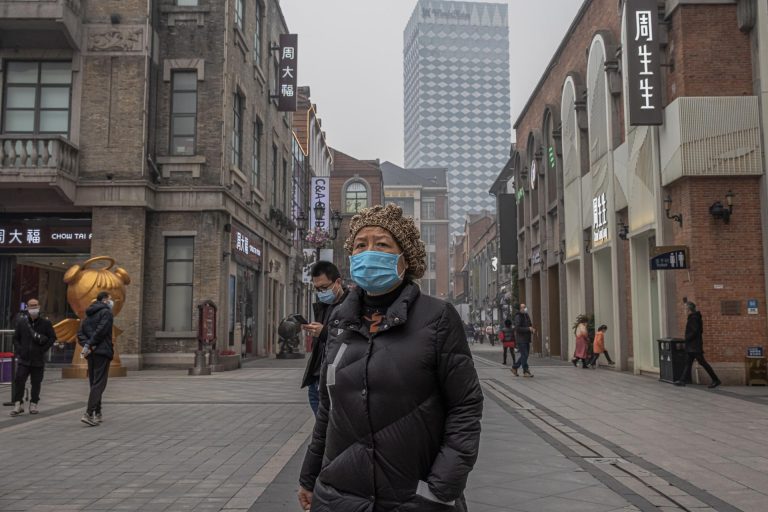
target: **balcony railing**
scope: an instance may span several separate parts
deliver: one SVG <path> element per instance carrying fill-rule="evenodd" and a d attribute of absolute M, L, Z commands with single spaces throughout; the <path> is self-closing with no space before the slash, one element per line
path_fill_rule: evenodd
<path fill-rule="evenodd" d="M 59 135 L 54 136 L 32 135 L 0 135 L 0 171 L 11 169 L 18 170 L 33 169 L 42 170 L 46 169 L 59 171 L 68 174 L 74 178 L 78 173 L 79 153 L 78 148 L 65 138 Z"/>

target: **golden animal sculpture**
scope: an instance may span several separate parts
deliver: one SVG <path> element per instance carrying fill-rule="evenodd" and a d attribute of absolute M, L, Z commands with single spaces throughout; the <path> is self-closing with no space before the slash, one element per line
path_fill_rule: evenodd
<path fill-rule="evenodd" d="M 100 256 L 88 260 L 81 265 L 74 265 L 67 271 L 64 277 L 64 283 L 68 285 L 67 294 L 68 303 L 79 319 L 65 319 L 54 326 L 58 342 L 69 343 L 76 343 L 78 330 L 81 322 L 85 317 L 85 311 L 95 300 L 99 292 L 104 291 L 109 292 L 114 302 L 113 313 L 116 318 L 125 304 L 126 290 L 126 285 L 130 284 L 130 278 L 127 272 L 119 267 L 112 270 L 116 263 L 113 258 L 106 256 Z M 87 361 L 80 358 L 80 350 L 74 350 L 71 366 L 63 369 L 62 378 L 82 378 L 87 376 Z M 117 338 L 123 332 L 118 328 L 113 326 L 113 334 L 114 356 L 110 366 L 109 377 L 126 376 L 127 370 L 121 364 L 117 347 Z M 104 266 L 93 268 L 91 265 L 98 262 L 108 262 L 108 266 Z"/>

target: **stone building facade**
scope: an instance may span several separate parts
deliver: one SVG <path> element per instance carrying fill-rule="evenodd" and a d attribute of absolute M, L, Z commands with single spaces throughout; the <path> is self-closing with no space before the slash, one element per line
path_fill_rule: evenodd
<path fill-rule="evenodd" d="M 766 299 L 764 237 L 764 168 L 758 100 L 753 64 L 757 57 L 741 20 L 745 2 L 658 1 L 659 33 L 663 117 L 661 126 L 631 125 L 629 117 L 629 34 L 636 30 L 636 20 L 627 20 L 625 1 L 585 0 L 563 41 L 516 122 L 517 138 L 505 175 L 507 192 L 518 196 L 518 259 L 520 299 L 531 307 L 533 321 L 552 348 L 559 334 L 560 356 L 568 358 L 574 347 L 572 324 L 579 313 L 595 314 L 595 324 L 608 324 L 607 347 L 618 363 L 617 368 L 650 373 L 659 373 L 658 338 L 680 336 L 684 329 L 683 298 L 696 303 L 705 318 L 704 339 L 708 357 L 724 382 L 743 383 L 746 347 L 763 344 L 767 334 L 765 308 L 747 308 L 750 303 L 762 304 Z M 652 270 L 651 257 L 681 245 L 686 248 L 684 270 Z M 727 218 L 722 213 L 729 197 L 734 205 Z"/>
<path fill-rule="evenodd" d="M 5 2 L 0 7 L 0 22 L 5 28 L 1 47 L 3 96 L 0 172 L 0 222 L 42 229 L 45 234 L 78 218 L 91 242 L 73 247 L 0 244 L 0 272 L 16 284 L 0 301 L 4 317 L 37 290 L 34 273 L 58 280 L 63 266 L 97 255 L 112 255 L 131 277 L 126 304 L 116 324 L 124 331 L 119 341 L 123 364 L 134 370 L 150 365 L 191 365 L 197 344 L 197 303 L 211 299 L 218 305 L 218 350 L 263 357 L 276 352 L 276 326 L 288 306 L 295 276 L 288 271 L 295 249 L 292 214 L 294 145 L 291 113 L 278 112 L 275 94 L 278 55 L 270 49 L 288 29 L 277 0 L 200 0 L 196 2 L 117 0 L 73 0 L 48 2 Z M 58 320 L 71 314 L 64 304 L 54 314 Z M 18 279 L 30 267 L 33 278 Z"/>
<path fill-rule="evenodd" d="M 449 228 L 447 170 L 438 168 L 404 169 L 389 162 L 383 162 L 381 167 L 384 184 L 385 203 L 395 203 L 403 209 L 405 215 L 413 218 L 425 244 L 427 253 L 427 271 L 420 281 L 422 292 L 445 300 L 449 294 Z"/>

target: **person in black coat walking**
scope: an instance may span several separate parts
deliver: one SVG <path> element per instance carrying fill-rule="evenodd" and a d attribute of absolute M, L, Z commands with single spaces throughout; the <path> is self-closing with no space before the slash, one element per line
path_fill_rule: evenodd
<path fill-rule="evenodd" d="M 401 208 L 391 204 L 362 210 L 353 220 L 345 247 L 351 255 L 351 279 L 358 285 L 331 315 L 325 359 L 321 373 L 320 402 L 316 423 L 300 475 L 299 501 L 302 509 L 317 512 L 408 512 L 467 511 L 463 492 L 478 455 L 483 398 L 460 316 L 451 304 L 423 294 L 413 281 L 425 273 L 425 250 L 412 219 L 403 217 Z"/>
<path fill-rule="evenodd" d="M 81 417 L 81 421 L 90 426 L 96 426 L 102 422 L 102 396 L 106 388 L 110 364 L 114 356 L 114 352 L 112 340 L 113 320 L 112 310 L 114 303 L 109 293 L 103 291 L 98 294 L 96 300 L 86 311 L 86 317 L 83 321 L 78 336 L 78 342 L 82 347 L 81 356 L 87 359 L 90 390 L 86 413 Z"/>
<path fill-rule="evenodd" d="M 524 377 L 534 377 L 529 370 L 528 361 L 532 336 L 536 331 L 532 324 L 527 308 L 525 304 L 520 304 L 520 308 L 518 312 L 515 316 L 515 334 L 516 344 L 519 354 L 519 358 L 513 365 L 511 369 L 512 374 L 518 377 L 518 368 L 523 367 Z"/>
<path fill-rule="evenodd" d="M 38 406 L 45 367 L 45 354 L 56 341 L 56 335 L 51 322 L 41 315 L 40 303 L 35 297 L 27 301 L 27 309 L 17 316 L 14 332 L 12 340 L 17 364 L 13 393 L 14 409 L 10 412 L 11 417 L 23 414 L 24 410 L 24 392 L 27 379 L 31 377 L 31 393 L 29 405 L 29 414 L 35 414 L 39 412 Z"/>
<path fill-rule="evenodd" d="M 693 362 L 698 361 L 699 365 L 703 367 L 712 381 L 708 387 L 712 389 L 719 386 L 721 382 L 710 365 L 704 358 L 703 341 L 703 321 L 701 313 L 696 310 L 696 305 L 692 302 L 686 302 L 688 313 L 685 335 L 685 342 L 688 359 L 682 377 L 673 383 L 678 386 L 685 386 L 690 376 L 692 370 Z"/>
<path fill-rule="evenodd" d="M 331 314 L 337 305 L 341 304 L 348 295 L 347 289 L 343 285 L 339 270 L 333 263 L 326 261 L 319 261 L 311 268 L 311 276 L 317 300 L 313 305 L 314 322 L 303 326 L 304 330 L 313 336 L 311 355 L 306 368 L 301 387 L 307 387 L 310 406 L 316 416 L 319 403 L 319 394 L 318 387 L 322 362 L 328 333 L 327 324 Z"/>

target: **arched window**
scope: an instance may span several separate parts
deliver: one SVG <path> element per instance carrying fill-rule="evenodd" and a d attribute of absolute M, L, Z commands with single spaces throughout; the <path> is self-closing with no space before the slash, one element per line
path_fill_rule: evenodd
<path fill-rule="evenodd" d="M 356 181 L 347 185 L 344 194 L 344 209 L 345 213 L 357 213 L 360 209 L 368 207 L 368 189 L 362 182 Z"/>

